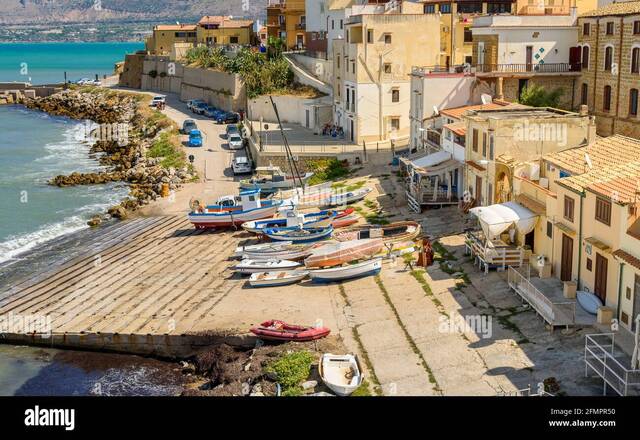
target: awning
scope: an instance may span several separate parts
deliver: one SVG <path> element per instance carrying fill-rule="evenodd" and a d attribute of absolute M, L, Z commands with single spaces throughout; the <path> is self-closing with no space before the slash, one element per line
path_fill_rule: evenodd
<path fill-rule="evenodd" d="M 497 238 L 510 227 L 514 226 L 518 232 L 525 235 L 531 232 L 534 228 L 537 221 L 538 215 L 527 208 L 515 202 L 509 202 L 483 207 L 470 208 L 470 212 L 478 218 L 486 238 L 492 240 Z"/>
<path fill-rule="evenodd" d="M 434 153 L 427 155 L 411 161 L 411 163 L 414 167 L 427 168 L 439 164 L 448 160 L 452 157 L 450 152 L 444 151 L 439 151 Z"/>

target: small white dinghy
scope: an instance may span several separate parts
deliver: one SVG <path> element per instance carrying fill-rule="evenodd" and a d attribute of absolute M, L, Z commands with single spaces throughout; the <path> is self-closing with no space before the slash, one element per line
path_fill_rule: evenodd
<path fill-rule="evenodd" d="M 578 291 L 576 294 L 578 302 L 583 309 L 589 313 L 593 315 L 597 315 L 597 311 L 599 307 L 603 305 L 601 300 L 599 297 L 592 293 L 584 291 Z"/>
<path fill-rule="evenodd" d="M 307 277 L 309 272 L 305 270 L 294 270 L 290 271 L 279 271 L 269 272 L 253 273 L 248 281 L 252 287 L 267 287 L 282 286 L 296 283 Z"/>
<path fill-rule="evenodd" d="M 256 260 L 244 259 L 234 267 L 234 271 L 244 274 L 249 274 L 263 272 L 284 271 L 294 269 L 302 265 L 301 264 L 293 261 L 276 259 L 266 260 Z"/>
<path fill-rule="evenodd" d="M 361 385 L 364 378 L 357 355 L 353 355 L 349 354 L 345 355 L 323 354 L 319 363 L 319 373 L 326 386 L 339 396 L 347 396 L 351 394 Z"/>
<path fill-rule="evenodd" d="M 259 253 L 276 252 L 288 247 L 288 246 L 293 245 L 291 241 L 284 241 L 275 243 L 270 242 L 253 245 L 241 246 L 237 246 L 233 256 L 237 258 L 241 257 L 244 253 L 253 253 L 251 252 Z"/>

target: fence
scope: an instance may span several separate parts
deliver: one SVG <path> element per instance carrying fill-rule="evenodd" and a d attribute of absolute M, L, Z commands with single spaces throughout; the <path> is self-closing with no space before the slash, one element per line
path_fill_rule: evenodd
<path fill-rule="evenodd" d="M 528 72 L 537 73 L 556 73 L 581 72 L 581 63 L 548 63 L 540 64 L 526 63 L 524 64 L 480 64 L 475 66 L 476 73 L 491 73 L 495 72 L 502 73 L 524 73 Z"/>
<path fill-rule="evenodd" d="M 608 385 L 621 396 L 627 396 L 630 392 L 636 394 L 640 389 L 640 370 L 636 369 L 634 370 L 624 367 L 614 355 L 615 347 L 615 334 L 611 333 L 606 333 L 602 334 L 597 334 L 585 335 L 585 377 L 587 377 L 590 369 L 598 376 L 602 378 L 604 382 L 603 394 L 606 394 L 607 386 Z"/>

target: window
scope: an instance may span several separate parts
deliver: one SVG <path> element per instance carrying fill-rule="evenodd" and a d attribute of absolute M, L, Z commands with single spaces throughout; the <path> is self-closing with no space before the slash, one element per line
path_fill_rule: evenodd
<path fill-rule="evenodd" d="M 392 130 L 396 130 L 395 131 L 399 130 L 400 127 L 399 118 L 392 118 L 391 121 L 391 126 Z"/>
<path fill-rule="evenodd" d="M 638 89 L 632 89 L 630 90 L 629 99 L 629 115 L 632 116 L 637 116 L 638 114 Z"/>
<path fill-rule="evenodd" d="M 482 3 L 480 2 L 461 2 L 459 3 L 458 4 L 458 12 L 461 13 L 482 13 Z"/>
<path fill-rule="evenodd" d="M 553 225 L 552 224 L 550 221 L 547 221 L 546 228 L 546 234 L 548 238 L 552 238 Z"/>
<path fill-rule="evenodd" d="M 589 36 L 590 34 L 590 23 L 584 23 L 583 26 L 583 35 L 585 36 Z"/>
<path fill-rule="evenodd" d="M 611 203 L 610 201 L 600 197 L 596 197 L 595 215 L 595 219 L 606 225 L 610 225 L 611 215 Z"/>
<path fill-rule="evenodd" d="M 392 70 L 391 68 L 391 64 L 389 63 L 385 63 L 384 66 L 384 73 L 387 74 L 391 74 Z"/>
<path fill-rule="evenodd" d="M 435 4 L 425 4 L 424 7 L 424 13 L 427 14 L 431 14 L 435 13 Z"/>
<path fill-rule="evenodd" d="M 581 105 L 588 105 L 588 87 L 587 83 L 583 83 L 581 89 Z"/>
<path fill-rule="evenodd" d="M 470 43 L 473 41 L 471 28 L 469 27 L 465 27 L 464 30 L 464 42 L 466 43 Z"/>
<path fill-rule="evenodd" d="M 230 44 L 237 44 L 239 42 L 239 38 L 236 36 L 231 36 L 230 39 Z"/>
<path fill-rule="evenodd" d="M 356 70 L 355 65 L 356 67 L 355 61 L 352 61 L 352 73 L 355 74 L 356 72 Z"/>
<path fill-rule="evenodd" d="M 606 111 L 610 111 L 611 107 L 611 86 L 607 85 L 604 87 L 603 104 L 603 110 Z"/>
<path fill-rule="evenodd" d="M 485 132 L 483 132 L 482 137 L 482 153 L 483 157 L 487 158 L 487 133 Z"/>
<path fill-rule="evenodd" d="M 613 47 L 608 45 L 605 49 L 604 70 L 610 71 L 612 70 L 613 56 Z"/>
<path fill-rule="evenodd" d="M 630 287 L 626 287 L 626 292 L 625 296 L 627 300 L 631 300 L 631 289 Z"/>
<path fill-rule="evenodd" d="M 494 137 L 495 136 L 491 135 L 489 137 L 489 159 L 492 160 L 494 159 Z"/>
<path fill-rule="evenodd" d="M 342 18 L 340 21 L 340 29 L 343 29 L 344 22 Z"/>
<path fill-rule="evenodd" d="M 474 152 L 478 152 L 478 131 L 477 129 L 473 129 L 472 140 L 472 147 Z"/>
<path fill-rule="evenodd" d="M 591 272 L 592 270 L 592 260 L 591 258 L 587 258 L 586 261 L 586 269 Z"/>
<path fill-rule="evenodd" d="M 631 58 L 631 73 L 640 73 L 640 47 L 635 47 L 632 49 Z"/>
<path fill-rule="evenodd" d="M 368 31 L 367 29 L 367 43 L 371 43 L 370 44 L 374 42 L 374 37 L 373 30 L 369 29 Z"/>
<path fill-rule="evenodd" d="M 567 220 L 573 222 L 574 220 L 574 202 L 575 202 L 573 198 L 566 196 L 564 198 L 564 210 L 563 217 Z"/>
<path fill-rule="evenodd" d="M 338 70 L 340 67 L 340 56 L 338 56 L 336 58 L 337 66 Z"/>
<path fill-rule="evenodd" d="M 583 46 L 582 51 L 582 68 L 586 70 L 589 68 L 589 62 L 590 50 L 589 46 Z"/>
<path fill-rule="evenodd" d="M 384 43 L 387 44 L 391 44 L 392 40 L 392 38 L 391 34 L 385 34 L 384 37 Z"/>
<path fill-rule="evenodd" d="M 614 33 L 614 22 L 607 22 L 606 25 L 606 35 L 613 35 Z"/>
<path fill-rule="evenodd" d="M 399 102 L 399 89 L 393 89 L 392 92 L 392 102 L 396 103 Z"/>
<path fill-rule="evenodd" d="M 451 12 L 451 4 L 449 3 L 440 3 L 439 5 L 439 9 L 440 13 L 445 14 L 450 14 Z"/>
<path fill-rule="evenodd" d="M 511 3 L 509 2 L 496 2 L 492 3 L 488 3 L 487 6 L 487 13 L 491 14 L 504 13 L 510 13 L 511 11 Z"/>
<path fill-rule="evenodd" d="M 334 30 L 335 28 L 335 22 L 332 18 L 331 23 L 331 29 Z"/>
<path fill-rule="evenodd" d="M 636 35 L 640 34 L 640 21 L 634 21 L 633 26 L 633 34 Z"/>

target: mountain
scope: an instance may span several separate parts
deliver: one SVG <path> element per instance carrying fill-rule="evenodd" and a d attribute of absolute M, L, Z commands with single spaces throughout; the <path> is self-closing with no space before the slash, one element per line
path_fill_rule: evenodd
<path fill-rule="evenodd" d="M 69 23 L 92 23 L 146 21 L 167 22 L 194 20 L 204 15 L 229 15 L 256 19 L 265 15 L 266 0 L 0 0 L 0 25 L 9 25 Z"/>

